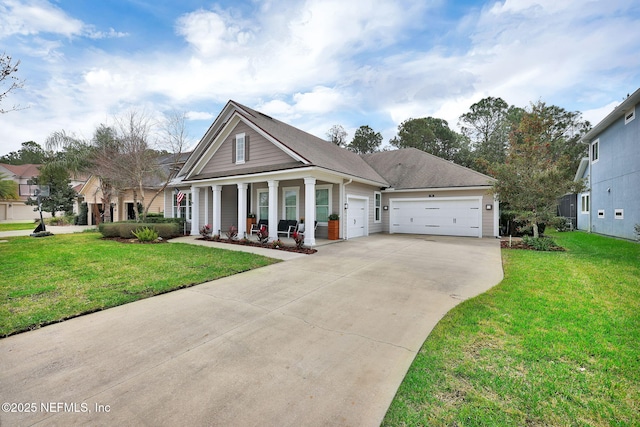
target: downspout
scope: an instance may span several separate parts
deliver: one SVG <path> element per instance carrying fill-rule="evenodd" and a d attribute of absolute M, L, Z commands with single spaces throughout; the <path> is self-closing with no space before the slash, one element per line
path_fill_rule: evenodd
<path fill-rule="evenodd" d="M 591 146 L 589 143 L 588 147 L 589 151 L 589 162 L 588 185 L 588 195 L 589 199 L 588 214 L 588 232 L 591 233 L 592 231 L 592 211 L 591 207 L 592 203 L 592 171 L 591 150 Z"/>
<path fill-rule="evenodd" d="M 342 230 L 342 236 L 343 240 L 346 240 L 346 213 L 344 207 L 344 206 L 346 202 L 346 194 L 345 187 L 350 184 L 352 183 L 353 179 L 349 179 L 346 183 L 343 183 L 342 190 L 341 203 L 340 208 L 343 213 L 341 216 L 342 218 L 341 224 Z"/>

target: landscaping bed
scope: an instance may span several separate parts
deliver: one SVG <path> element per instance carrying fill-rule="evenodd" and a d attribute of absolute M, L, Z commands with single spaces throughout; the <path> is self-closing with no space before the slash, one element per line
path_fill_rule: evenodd
<path fill-rule="evenodd" d="M 209 241 L 234 245 L 248 246 L 292 252 L 306 254 L 313 254 L 317 252 L 317 249 L 287 245 L 281 242 L 280 244 L 269 243 L 265 244 L 247 239 L 238 239 L 240 240 L 205 237 L 201 237 L 196 239 L 198 240 Z"/>

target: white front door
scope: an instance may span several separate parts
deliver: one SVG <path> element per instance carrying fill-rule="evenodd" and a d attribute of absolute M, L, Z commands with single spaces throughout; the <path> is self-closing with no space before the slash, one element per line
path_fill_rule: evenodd
<path fill-rule="evenodd" d="M 367 203 L 366 199 L 348 197 L 347 200 L 348 205 L 347 216 L 347 239 L 352 238 L 365 236 L 367 232 L 366 222 L 367 220 Z"/>

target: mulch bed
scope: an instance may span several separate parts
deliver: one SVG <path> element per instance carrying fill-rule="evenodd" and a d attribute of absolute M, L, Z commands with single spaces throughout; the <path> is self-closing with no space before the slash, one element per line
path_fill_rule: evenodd
<path fill-rule="evenodd" d="M 306 254 L 313 254 L 317 252 L 317 249 L 308 248 L 302 247 L 303 248 L 298 248 L 294 246 L 289 246 L 285 245 L 277 247 L 273 247 L 270 243 L 265 245 L 255 241 L 251 241 L 233 240 L 223 239 L 215 240 L 211 238 L 200 237 L 196 239 L 199 240 L 208 241 L 244 246 L 250 246 L 284 251 L 291 252 Z"/>
<path fill-rule="evenodd" d="M 536 248 L 525 243 L 520 239 L 512 239 L 511 246 L 509 246 L 509 239 L 507 238 L 501 240 L 501 248 L 506 249 L 510 249 L 533 250 L 537 250 Z M 548 251 L 565 251 L 564 247 L 556 246 L 549 249 Z"/>
<path fill-rule="evenodd" d="M 142 242 L 135 238 L 110 237 L 102 237 L 102 240 L 108 240 L 115 241 L 120 243 L 141 244 L 157 244 L 166 243 L 169 241 L 165 239 L 160 240 L 156 240 L 147 242 Z"/>

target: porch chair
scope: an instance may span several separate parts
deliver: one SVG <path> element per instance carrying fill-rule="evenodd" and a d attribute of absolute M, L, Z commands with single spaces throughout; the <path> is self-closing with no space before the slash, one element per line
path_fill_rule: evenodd
<path fill-rule="evenodd" d="M 304 233 L 305 231 L 305 223 L 300 223 L 297 228 L 297 231 L 300 233 Z M 318 221 L 314 221 L 314 231 L 317 231 Z"/>
<path fill-rule="evenodd" d="M 267 227 L 268 229 L 268 220 L 266 219 L 260 219 L 256 224 L 252 224 L 250 232 L 250 235 L 257 234 L 263 226 Z"/>
<path fill-rule="evenodd" d="M 280 220 L 278 224 L 277 230 L 277 234 L 280 235 L 286 235 L 287 238 L 291 237 L 291 235 L 297 228 L 298 224 L 297 220 Z"/>

